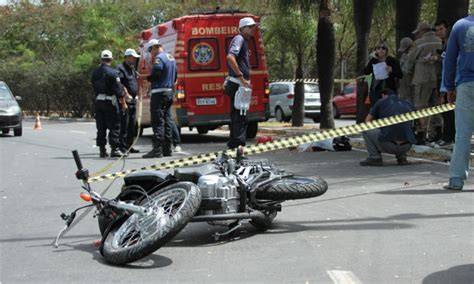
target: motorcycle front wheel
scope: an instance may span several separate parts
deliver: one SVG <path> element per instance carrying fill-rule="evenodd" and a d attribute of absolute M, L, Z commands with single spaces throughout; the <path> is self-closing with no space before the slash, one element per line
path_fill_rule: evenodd
<path fill-rule="evenodd" d="M 143 215 L 133 214 L 123 222 L 111 229 L 109 233 L 105 238 L 101 252 L 106 261 L 115 264 L 124 264 L 135 261 L 149 255 L 171 240 L 174 236 L 180 232 L 196 213 L 200 205 L 201 199 L 201 194 L 199 189 L 195 184 L 188 182 L 180 182 L 164 188 L 154 193 L 142 201 L 140 205 L 145 207 L 152 213 Z"/>
<path fill-rule="evenodd" d="M 276 180 L 268 184 L 257 190 L 256 197 L 257 199 L 261 199 L 279 201 L 299 199 L 310 198 L 319 196 L 325 193 L 328 188 L 327 182 L 323 179 L 319 177 L 311 178 L 293 175 L 294 176 L 285 177 L 279 180 Z"/>

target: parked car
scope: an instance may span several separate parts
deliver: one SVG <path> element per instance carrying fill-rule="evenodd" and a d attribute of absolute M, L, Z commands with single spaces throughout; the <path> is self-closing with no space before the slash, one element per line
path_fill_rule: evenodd
<path fill-rule="evenodd" d="M 291 121 L 294 96 L 295 82 L 274 82 L 270 84 L 270 94 L 269 98 L 270 102 L 270 108 L 271 116 L 274 116 L 278 122 Z M 304 105 L 305 117 L 312 118 L 314 122 L 320 122 L 320 113 L 321 103 L 318 83 L 304 83 L 305 97 Z"/>
<path fill-rule="evenodd" d="M 17 101 L 21 100 L 21 96 L 14 97 L 11 91 L 5 82 L 0 81 L 0 129 L 3 134 L 8 134 L 12 128 L 15 136 L 22 136 L 22 119 L 23 117 L 22 112 L 17 102 Z"/>
<path fill-rule="evenodd" d="M 340 95 L 334 96 L 333 101 L 333 112 L 334 118 L 338 118 L 342 115 L 349 114 L 356 114 L 357 110 L 356 108 L 357 100 L 357 85 L 355 81 L 344 87 L 344 88 Z"/>

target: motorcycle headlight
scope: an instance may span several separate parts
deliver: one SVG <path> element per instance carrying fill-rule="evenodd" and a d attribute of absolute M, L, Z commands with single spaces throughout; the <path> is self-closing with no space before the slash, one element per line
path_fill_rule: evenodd
<path fill-rule="evenodd" d="M 14 115 L 20 113 L 21 110 L 20 107 L 15 105 L 16 106 L 10 106 L 10 107 L 6 109 L 6 114 L 10 115 Z"/>

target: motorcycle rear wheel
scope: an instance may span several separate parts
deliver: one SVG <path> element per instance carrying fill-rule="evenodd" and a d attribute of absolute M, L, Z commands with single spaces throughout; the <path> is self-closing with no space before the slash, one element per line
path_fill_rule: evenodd
<path fill-rule="evenodd" d="M 115 264 L 124 264 L 132 262 L 151 254 L 169 241 L 184 228 L 196 213 L 200 205 L 201 199 L 201 194 L 199 189 L 195 184 L 188 182 L 180 182 L 164 188 L 152 194 L 146 199 L 142 201 L 141 205 L 153 210 L 153 214 L 145 215 L 132 214 L 129 218 L 119 225 L 111 229 L 105 239 L 101 253 L 108 262 Z"/>
<path fill-rule="evenodd" d="M 261 199 L 279 201 L 299 199 L 310 198 L 319 196 L 325 193 L 328 188 L 327 182 L 323 179 L 319 177 L 311 178 L 293 175 L 293 176 L 286 177 L 272 182 L 257 190 L 256 197 L 257 199 Z"/>

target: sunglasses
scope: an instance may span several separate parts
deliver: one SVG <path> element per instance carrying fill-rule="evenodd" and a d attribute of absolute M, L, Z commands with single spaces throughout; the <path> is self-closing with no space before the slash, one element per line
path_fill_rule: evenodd
<path fill-rule="evenodd" d="M 387 48 L 384 46 L 379 46 L 375 48 L 378 49 L 382 49 L 386 50 Z"/>

